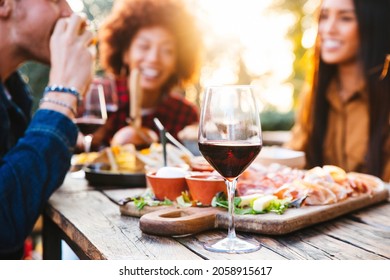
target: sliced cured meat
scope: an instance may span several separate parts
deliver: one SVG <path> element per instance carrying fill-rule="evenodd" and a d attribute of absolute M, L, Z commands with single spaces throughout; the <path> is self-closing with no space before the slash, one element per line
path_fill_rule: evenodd
<path fill-rule="evenodd" d="M 296 169 L 292 169 L 288 167 L 278 164 L 274 164 L 267 167 L 257 164 L 252 164 L 240 177 L 237 184 L 237 195 L 242 196 L 257 193 L 272 194 L 273 192 L 284 184 L 304 177 L 304 171 Z"/>
<path fill-rule="evenodd" d="M 339 167 L 331 165 L 326 165 L 323 167 L 315 167 L 307 171 L 294 169 L 277 164 L 266 166 L 252 164 L 240 177 L 237 186 L 237 195 L 242 196 L 256 193 L 267 194 L 273 194 L 281 199 L 290 198 L 288 199 L 302 201 L 302 205 L 324 205 L 338 202 L 346 199 L 351 196 L 356 196 L 365 193 L 370 193 L 384 187 L 383 182 L 377 177 L 365 174 L 351 172 L 347 173 Z"/>
<path fill-rule="evenodd" d="M 371 175 L 353 172 L 349 172 L 348 174 L 347 172 L 347 179 L 350 186 L 355 192 L 362 193 L 371 193 L 376 190 L 380 190 L 384 188 L 384 184 L 383 181 L 376 177 Z"/>
<path fill-rule="evenodd" d="M 337 197 L 332 191 L 327 188 L 322 186 L 319 184 L 312 184 L 308 182 L 301 180 L 295 180 L 294 182 L 285 184 L 281 187 L 274 193 L 277 197 L 281 199 L 290 198 L 293 200 L 301 198 L 306 197 L 303 203 L 306 205 L 324 205 L 333 203 L 337 202 Z"/>

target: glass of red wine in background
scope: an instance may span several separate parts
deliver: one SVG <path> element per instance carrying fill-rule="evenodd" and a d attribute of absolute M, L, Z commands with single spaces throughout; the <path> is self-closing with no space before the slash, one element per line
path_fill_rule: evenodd
<path fill-rule="evenodd" d="M 78 116 L 74 120 L 80 131 L 84 136 L 83 140 L 84 142 L 84 152 L 88 153 L 90 151 L 92 139 L 92 134 L 99 128 L 104 125 L 107 119 L 107 107 L 104 86 L 95 78 L 91 84 L 89 89 L 83 98 L 83 102 L 78 109 Z"/>
<path fill-rule="evenodd" d="M 226 238 L 210 242 L 203 245 L 206 249 L 214 252 L 235 253 L 243 253 L 252 252 L 260 249 L 261 245 L 256 240 L 244 240 L 237 237 L 235 232 L 234 217 L 234 200 L 237 181 L 240 175 L 251 163 L 258 155 L 262 147 L 262 136 L 259 112 L 256 105 L 256 101 L 254 95 L 250 86 L 224 86 L 208 87 L 205 92 L 201 109 L 198 139 L 199 150 L 204 157 L 225 180 L 227 186 L 228 200 L 228 234 Z"/>

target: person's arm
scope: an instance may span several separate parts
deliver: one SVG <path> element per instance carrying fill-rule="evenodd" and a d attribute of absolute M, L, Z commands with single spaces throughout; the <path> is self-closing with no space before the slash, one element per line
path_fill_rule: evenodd
<path fill-rule="evenodd" d="M 60 186 L 70 166 L 70 159 L 72 155 L 72 148 L 75 144 L 78 130 L 70 119 L 57 112 L 50 110 L 39 110 L 35 115 L 24 137 L 19 140 L 18 144 L 3 157 L 0 166 L 0 229 L 0 255 L 19 249 L 30 232 L 50 195 Z"/>
<path fill-rule="evenodd" d="M 15 252 L 22 250 L 24 240 L 30 233 L 45 203 L 56 188 L 60 186 L 70 166 L 70 159 L 76 142 L 78 130 L 72 120 L 75 116 L 74 112 L 77 108 L 77 97 L 73 94 L 59 90 L 49 90 L 40 104 L 40 108 L 35 115 L 24 135 L 10 151 L 0 161 L 0 258 L 9 255 L 15 256 Z M 60 86 L 70 89 L 75 89 L 83 96 L 92 78 L 92 65 L 93 55 L 88 48 L 92 38 L 92 34 L 86 31 L 80 32 L 85 20 L 76 15 L 58 20 L 51 39 L 50 46 L 51 54 L 50 89 Z"/>

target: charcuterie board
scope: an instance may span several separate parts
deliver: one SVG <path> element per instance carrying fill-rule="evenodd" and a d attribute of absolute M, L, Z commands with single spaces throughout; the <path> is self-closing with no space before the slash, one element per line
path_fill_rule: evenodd
<path fill-rule="evenodd" d="M 356 210 L 364 208 L 387 200 L 389 196 L 389 192 L 385 186 L 370 194 L 364 194 L 354 197 L 350 197 L 343 201 L 333 204 L 317 206 L 304 206 L 300 208 L 289 208 L 285 213 L 280 215 L 273 213 L 250 215 L 235 215 L 235 226 L 237 231 L 257 233 L 273 235 L 282 235 L 350 213 Z M 143 232 L 151 234 L 169 236 L 177 236 L 198 233 L 206 230 L 219 228 L 226 229 L 228 225 L 228 216 L 226 210 L 220 208 L 210 207 L 200 207 L 178 208 L 170 206 L 155 206 L 157 207 L 146 206 L 141 210 L 137 209 L 134 203 L 130 202 L 120 206 L 120 211 L 122 215 L 127 215 L 136 217 L 140 217 L 140 227 Z"/>

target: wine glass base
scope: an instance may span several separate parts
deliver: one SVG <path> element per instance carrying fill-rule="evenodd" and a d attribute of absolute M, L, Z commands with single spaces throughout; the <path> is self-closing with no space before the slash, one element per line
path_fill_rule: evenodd
<path fill-rule="evenodd" d="M 215 240 L 204 244 L 204 248 L 207 250 L 214 252 L 225 253 L 247 253 L 254 252 L 260 249 L 262 245 L 258 242 L 254 240 L 245 240 L 237 238 L 229 238 L 227 237 L 223 239 L 215 241 Z"/>

